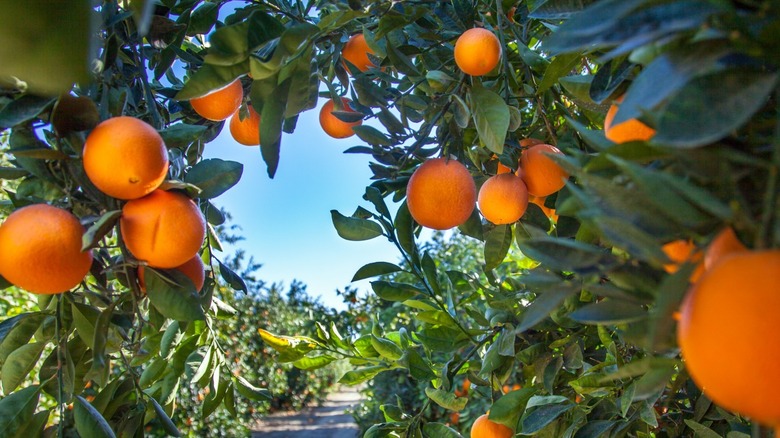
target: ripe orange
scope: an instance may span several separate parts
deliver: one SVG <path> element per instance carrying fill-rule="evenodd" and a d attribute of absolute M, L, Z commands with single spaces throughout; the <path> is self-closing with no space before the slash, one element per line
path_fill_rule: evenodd
<path fill-rule="evenodd" d="M 485 218 L 496 225 L 507 224 L 513 223 L 520 219 L 527 209 L 528 201 L 528 191 L 522 179 L 511 172 L 493 176 L 484 182 L 479 191 L 478 196 L 478 203 L 480 211 Z"/>
<path fill-rule="evenodd" d="M 459 424 L 460 415 L 458 412 L 454 412 L 450 414 L 450 423 L 451 425 L 455 425 Z"/>
<path fill-rule="evenodd" d="M 243 86 L 238 78 L 228 85 L 220 89 L 211 92 L 201 97 L 191 99 L 190 103 L 195 111 L 201 116 L 209 120 L 216 121 L 221 121 L 225 120 L 233 114 L 240 107 L 243 97 Z"/>
<path fill-rule="evenodd" d="M 702 258 L 702 253 L 698 251 L 695 245 L 690 240 L 676 240 L 663 245 L 662 249 L 672 263 L 664 264 L 665 271 L 671 274 L 678 271 L 680 266 L 687 262 L 697 263 L 697 267 L 691 275 L 690 282 L 696 282 L 704 271 L 704 267 L 701 262 Z"/>
<path fill-rule="evenodd" d="M 604 126 L 605 136 L 614 143 L 624 143 L 634 141 L 648 141 L 654 136 L 656 131 L 640 121 L 636 119 L 630 119 L 613 126 L 612 122 L 618 110 L 618 104 L 623 101 L 623 95 L 616 100 L 614 104 L 610 106 L 605 119 Z"/>
<path fill-rule="evenodd" d="M 152 126 L 136 118 L 125 116 L 118 116 L 102 122 L 87 137 L 83 150 L 83 167 L 90 181 L 101 191 L 110 196 L 120 199 L 134 199 L 144 196 L 157 188 L 166 177 L 169 165 L 167 150 L 162 138 Z"/>
<path fill-rule="evenodd" d="M 145 197 L 129 201 L 124 206 L 120 220 L 120 231 L 125 244 L 130 252 L 139 260 L 145 260 L 150 266 L 160 268 L 174 268 L 182 265 L 198 253 L 206 233 L 205 219 L 193 201 L 184 194 L 160 190 L 156 190 Z"/>
<path fill-rule="evenodd" d="M 465 222 L 473 212 L 477 196 L 475 184 L 469 172 L 464 165 L 454 160 L 446 160 L 442 157 L 425 161 L 412 175 L 407 186 L 407 204 L 410 212 L 415 221 L 421 225 L 429 228 L 441 230 L 449 229 Z"/>
<path fill-rule="evenodd" d="M 688 291 L 681 308 L 681 319 L 677 329 L 677 338 L 687 370 L 695 382 L 711 400 L 723 407 L 746 416 L 757 422 L 776 426 L 780 425 L 780 403 L 776 402 L 780 389 L 780 345 L 780 327 L 777 323 L 777 316 L 780 312 L 780 250 L 738 252 L 716 264 Z"/>
<path fill-rule="evenodd" d="M 351 137 L 354 133 L 352 128 L 355 126 L 360 126 L 362 123 L 362 119 L 355 122 L 344 122 L 332 114 L 335 108 L 335 102 L 331 99 L 322 106 L 319 116 L 320 124 L 326 134 L 334 138 L 338 139 Z M 341 98 L 343 109 L 343 111 L 350 112 L 356 112 L 349 107 L 350 99 L 345 98 Z"/>
<path fill-rule="evenodd" d="M 78 285 L 89 271 L 92 263 L 91 251 L 81 252 L 84 229 L 77 217 L 65 210 L 44 204 L 35 204 L 18 209 L 9 215 L 0 227 L 0 275 L 15 285 L 35 294 L 58 294 L 69 290 Z"/>
<path fill-rule="evenodd" d="M 717 262 L 727 255 L 740 252 L 748 251 L 744 244 L 738 239 L 734 231 L 730 226 L 722 230 L 712 241 L 707 248 L 704 254 L 704 266 L 705 270 L 711 269 L 715 264 Z"/>
<path fill-rule="evenodd" d="M 374 51 L 369 47 L 363 34 L 359 33 L 352 36 L 344 46 L 342 53 L 342 60 L 351 63 L 361 71 L 365 71 L 374 66 L 374 65 L 369 59 L 368 54 L 374 54 Z"/>
<path fill-rule="evenodd" d="M 239 110 L 234 113 L 230 121 L 229 126 L 230 132 L 235 141 L 243 145 L 250 146 L 256 146 L 260 144 L 260 116 L 251 105 L 248 108 L 248 116 L 242 120 L 240 119 Z"/>
<path fill-rule="evenodd" d="M 468 394 L 471 387 L 471 383 L 467 376 L 463 381 L 462 385 L 462 389 L 464 394 Z"/>
<path fill-rule="evenodd" d="M 514 436 L 514 432 L 509 428 L 501 424 L 492 421 L 488 419 L 488 414 L 486 413 L 477 418 L 472 425 L 470 434 L 471 438 L 509 438 Z"/>
<path fill-rule="evenodd" d="M 501 56 L 501 47 L 498 38 L 489 30 L 482 28 L 473 28 L 466 31 L 460 36 L 456 42 L 454 50 L 454 56 L 457 66 L 465 73 L 474 76 L 481 76 L 486 74 L 495 68 L 499 61 Z"/>
<path fill-rule="evenodd" d="M 522 177 L 527 187 L 529 194 L 539 197 L 545 197 L 558 191 L 564 187 L 565 183 L 569 176 L 567 172 L 549 157 L 545 154 L 552 154 L 563 155 L 559 149 L 551 145 L 542 143 L 534 145 L 524 151 L 521 156 Z"/>
<path fill-rule="evenodd" d="M 179 271 L 189 278 L 195 286 L 196 290 L 199 291 L 202 289 L 205 282 L 205 268 L 200 256 L 196 254 L 189 260 L 183 264 L 175 268 L 174 269 Z M 142 292 L 146 292 L 145 277 L 145 270 L 143 267 L 139 267 L 138 274 L 139 285 Z"/>

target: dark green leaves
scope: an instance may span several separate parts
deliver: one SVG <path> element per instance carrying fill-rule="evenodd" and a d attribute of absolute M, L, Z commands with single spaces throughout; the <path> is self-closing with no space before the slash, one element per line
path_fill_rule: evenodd
<path fill-rule="evenodd" d="M 76 396 L 74 404 L 74 418 L 79 435 L 85 438 L 113 438 L 116 436 L 107 421 L 103 417 L 87 400 L 80 396 Z"/>
<path fill-rule="evenodd" d="M 471 91 L 471 110 L 479 137 L 487 148 L 498 155 L 502 153 L 510 121 L 510 115 L 508 107 L 502 98 L 494 92 L 479 85 L 476 85 Z"/>
<path fill-rule="evenodd" d="M 93 225 L 92 224 L 82 237 L 82 252 L 95 247 L 98 245 L 98 244 L 115 225 L 122 213 L 122 210 L 115 210 L 104 213 Z"/>
<path fill-rule="evenodd" d="M 201 189 L 200 198 L 209 199 L 217 197 L 232 187 L 240 180 L 243 170 L 243 164 L 236 162 L 223 160 L 214 158 L 201 161 L 190 169 L 185 178 L 185 182 L 195 185 Z"/>
<path fill-rule="evenodd" d="M 46 94 L 51 95 L 70 90 L 74 82 L 86 82 L 89 78 L 90 39 L 93 34 L 93 25 L 96 21 L 92 9 L 92 3 L 88 0 L 72 0 L 53 2 L 46 0 L 32 0 L 24 2 L 3 2 L 0 7 L 0 57 L 3 61 L 0 65 L 0 76 L 13 76 L 27 82 L 31 89 Z"/>
<path fill-rule="evenodd" d="M 355 273 L 351 281 L 356 281 L 377 276 L 388 274 L 400 271 L 402 270 L 402 268 L 392 263 L 384 262 L 374 262 L 363 266 Z"/>
<path fill-rule="evenodd" d="M 24 427 L 32 418 L 38 403 L 40 392 L 39 386 L 34 385 L 25 388 L 8 395 L 0 400 L 0 429 L 5 434 L 12 435 L 17 431 Z"/>
<path fill-rule="evenodd" d="M 362 383 L 371 379 L 381 372 L 387 370 L 387 367 L 378 365 L 376 366 L 371 366 L 362 368 L 358 368 L 347 372 L 339 379 L 339 382 L 347 385 L 355 385 Z"/>
<path fill-rule="evenodd" d="M 724 137 L 734 130 L 740 127 L 756 113 L 765 104 L 777 81 L 778 77 L 776 73 L 771 73 L 741 69 L 735 69 L 710 74 L 694 79 L 679 92 L 662 112 L 653 142 L 684 148 L 696 147 L 711 143 Z"/>
<path fill-rule="evenodd" d="M 9 394 L 19 386 L 36 365 L 46 345 L 46 342 L 36 342 L 24 345 L 16 349 L 9 354 L 2 366 L 2 381 L 4 393 Z"/>
<path fill-rule="evenodd" d="M 145 278 L 148 297 L 154 307 L 163 315 L 169 318 L 182 321 L 205 320 L 205 315 L 201 305 L 199 297 L 190 281 L 184 277 L 183 281 L 175 282 L 152 269 L 145 269 Z M 168 274 L 174 275 L 178 274 L 184 276 L 176 272 L 172 271 Z"/>
<path fill-rule="evenodd" d="M 377 223 L 370 220 L 354 217 L 347 217 L 335 210 L 331 210 L 331 215 L 334 226 L 339 236 L 346 240 L 357 241 L 368 240 L 379 236 L 383 234 L 381 226 Z"/>
<path fill-rule="evenodd" d="M 465 397 L 456 397 L 453 393 L 439 389 L 429 387 L 425 389 L 426 395 L 433 401 L 440 406 L 455 411 L 459 411 L 464 409 L 469 399 Z"/>
<path fill-rule="evenodd" d="M 374 281 L 370 285 L 379 298 L 390 301 L 404 301 L 410 299 L 419 294 L 424 293 L 424 291 L 414 286 L 408 284 L 385 281 Z"/>

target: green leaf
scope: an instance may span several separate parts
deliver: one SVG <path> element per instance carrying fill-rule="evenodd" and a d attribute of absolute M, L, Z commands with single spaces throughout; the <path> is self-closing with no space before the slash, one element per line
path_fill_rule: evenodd
<path fill-rule="evenodd" d="M 449 427 L 444 424 L 436 422 L 428 422 L 423 427 L 423 436 L 427 438 L 462 438 L 462 435 L 458 432 Z"/>
<path fill-rule="evenodd" d="M 220 261 L 219 264 L 219 269 L 220 275 L 225 282 L 233 289 L 237 291 L 241 291 L 247 294 L 248 290 L 247 285 L 241 277 L 231 269 Z"/>
<path fill-rule="evenodd" d="M 164 431 L 169 435 L 176 437 L 180 437 L 182 433 L 178 430 L 173 422 L 162 407 L 157 401 L 154 397 L 149 396 L 149 400 L 152 404 L 155 412 L 162 425 Z"/>
<path fill-rule="evenodd" d="M 576 66 L 583 62 L 582 54 L 578 53 L 572 53 L 574 54 L 557 55 L 547 67 L 543 76 L 537 87 L 536 94 L 540 95 L 557 83 L 560 78 L 570 73 L 574 68 Z"/>
<path fill-rule="evenodd" d="M 31 174 L 28 171 L 22 168 L 16 167 L 0 167 L 0 179 L 7 180 L 14 180 L 22 178 Z"/>
<path fill-rule="evenodd" d="M 381 372 L 387 370 L 386 366 L 377 365 L 362 368 L 358 368 L 347 372 L 340 378 L 338 382 L 344 384 L 352 386 L 362 383 L 371 379 Z"/>
<path fill-rule="evenodd" d="M 459 411 L 463 410 L 468 402 L 468 397 L 457 397 L 453 393 L 439 389 L 429 387 L 425 387 L 425 393 L 430 399 L 443 408 L 455 411 Z"/>
<path fill-rule="evenodd" d="M 382 132 L 372 126 L 367 125 L 353 126 L 352 129 L 359 138 L 369 145 L 386 146 L 392 145 L 392 141 Z"/>
<path fill-rule="evenodd" d="M 591 271 L 595 269 L 605 269 L 614 265 L 617 261 L 608 250 L 573 240 L 545 236 L 527 239 L 519 243 L 520 250 L 527 256 L 553 269 L 568 271 Z"/>
<path fill-rule="evenodd" d="M 266 401 L 271 400 L 272 397 L 267 389 L 257 387 L 253 385 L 241 376 L 235 376 L 233 380 L 236 390 L 243 396 L 250 400 L 257 401 Z"/>
<path fill-rule="evenodd" d="M 15 438 L 25 438 L 35 436 L 44 436 L 44 430 L 47 425 L 50 413 L 51 412 L 47 410 L 37 412 L 33 415 L 30 421 L 17 430 L 15 435 L 10 431 L 4 428 L 4 432 Z"/>
<path fill-rule="evenodd" d="M 196 141 L 204 135 L 207 130 L 207 126 L 203 125 L 194 125 L 183 123 L 176 123 L 159 132 L 168 148 L 185 148 Z"/>
<path fill-rule="evenodd" d="M 471 110 L 479 137 L 488 149 L 497 154 L 502 153 L 510 121 L 510 112 L 504 100 L 497 94 L 481 86 L 475 86 L 471 91 Z"/>
<path fill-rule="evenodd" d="M 647 318 L 648 314 L 647 309 L 636 304 L 611 299 L 589 304 L 576 310 L 568 315 L 570 318 L 583 323 L 596 324 L 618 324 L 636 321 Z"/>
<path fill-rule="evenodd" d="M 95 326 L 100 315 L 100 310 L 87 304 L 73 302 L 71 311 L 73 316 L 74 325 L 79 336 L 90 349 L 94 348 Z"/>
<path fill-rule="evenodd" d="M 23 313 L 4 320 L 0 323 L 0 367 L 4 362 L 9 354 L 24 345 L 28 343 L 32 336 L 43 322 L 47 315 L 37 312 Z"/>
<path fill-rule="evenodd" d="M 297 368 L 305 370 L 313 370 L 321 368 L 331 363 L 337 359 L 333 357 L 328 355 L 318 355 L 320 356 L 304 357 L 292 363 Z"/>
<path fill-rule="evenodd" d="M 198 294 L 190 282 L 184 281 L 171 281 L 153 269 L 145 269 L 145 277 L 147 294 L 152 305 L 163 315 L 169 318 L 182 321 L 205 320 L 205 315 Z M 170 274 L 176 275 L 177 273 L 172 271 Z"/>
<path fill-rule="evenodd" d="M 282 35 L 285 30 L 285 26 L 275 17 L 267 13 L 256 10 L 248 19 L 247 45 L 250 51 L 258 49 L 270 41 Z"/>
<path fill-rule="evenodd" d="M 778 74 L 742 69 L 731 69 L 695 78 L 684 87 L 669 103 L 660 116 L 655 137 L 651 141 L 655 143 L 683 148 L 692 148 L 709 144 L 726 136 L 743 125 L 762 107 L 766 104 L 769 95 L 777 84 Z"/>
<path fill-rule="evenodd" d="M 293 336 L 295 337 L 276 335 L 263 329 L 258 329 L 258 332 L 264 342 L 275 350 L 280 353 L 279 362 L 293 362 L 303 357 L 309 352 L 313 350 L 317 347 L 317 343 L 313 339 L 303 336 Z"/>
<path fill-rule="evenodd" d="M 534 409 L 529 412 L 528 407 L 522 419 L 522 434 L 533 434 L 539 431 L 554 421 L 566 412 L 574 408 L 575 404 L 571 403 L 566 403 L 562 404 L 550 404 L 541 406 Z"/>
<path fill-rule="evenodd" d="M 24 345 L 15 350 L 10 353 L 3 364 L 1 375 L 4 393 L 9 394 L 17 388 L 26 378 L 36 365 L 47 343 L 48 342 L 37 342 Z"/>
<path fill-rule="evenodd" d="M 87 400 L 80 396 L 76 396 L 74 406 L 74 417 L 77 431 L 82 438 L 115 438 L 116 436 L 106 420 Z"/>
<path fill-rule="evenodd" d="M 388 339 L 378 337 L 372 334 L 371 337 L 371 343 L 375 350 L 383 357 L 391 361 L 396 361 L 400 359 L 403 355 L 403 350 L 397 345 L 393 342 Z"/>
<path fill-rule="evenodd" d="M 408 363 L 408 368 L 413 378 L 423 381 L 429 381 L 435 378 L 436 375 L 430 364 L 414 349 L 406 349 L 406 356 Z"/>
<path fill-rule="evenodd" d="M 360 241 L 372 239 L 382 235 L 383 231 L 380 225 L 373 221 L 365 219 L 344 216 L 336 210 L 331 210 L 331 217 L 335 228 L 340 237 L 347 240 L 354 241 Z"/>
<path fill-rule="evenodd" d="M 396 231 L 396 235 L 399 244 L 403 250 L 413 258 L 418 253 L 414 239 L 414 222 L 405 200 L 399 207 L 395 219 L 394 224 Z"/>
<path fill-rule="evenodd" d="M 512 242 L 512 228 L 508 225 L 499 225 L 486 233 L 484 250 L 485 266 L 485 270 L 491 270 L 499 266 L 505 258 L 508 252 Z"/>
<path fill-rule="evenodd" d="M 199 187 L 201 190 L 199 197 L 203 199 L 209 199 L 217 197 L 235 185 L 240 180 L 243 170 L 243 166 L 241 163 L 214 158 L 204 160 L 199 162 L 188 171 L 184 180 L 188 183 Z"/>
<path fill-rule="evenodd" d="M 190 22 L 187 31 L 187 36 L 194 36 L 200 34 L 207 34 L 215 24 L 217 20 L 219 11 L 219 4 L 213 3 L 203 3 L 193 11 L 190 17 Z"/>
<path fill-rule="evenodd" d="M 405 301 L 410 299 L 419 294 L 424 294 L 424 291 L 414 286 L 408 284 L 385 281 L 374 281 L 370 283 L 373 290 L 380 298 L 389 301 Z"/>
<path fill-rule="evenodd" d="M 509 392 L 494 402 L 490 409 L 489 419 L 497 423 L 502 424 L 514 430 L 515 429 L 529 399 L 533 396 L 535 392 L 533 388 L 524 388 Z"/>
<path fill-rule="evenodd" d="M 115 210 L 104 213 L 89 227 L 82 237 L 82 251 L 97 247 L 99 243 L 112 229 L 121 216 L 122 212 L 121 210 Z"/>
<path fill-rule="evenodd" d="M 705 426 L 690 419 L 685 419 L 684 421 L 687 426 L 691 428 L 694 432 L 696 437 L 701 438 L 720 438 L 721 435 L 709 428 Z"/>
<path fill-rule="evenodd" d="M 88 0 L 72 0 L 53 2 L 46 0 L 31 0 L 24 2 L 3 2 L 0 6 L 0 57 L 3 61 L 0 65 L 0 76 L 13 76 L 27 82 L 30 89 L 48 95 L 69 91 L 75 82 L 89 82 L 90 52 L 91 39 L 94 34 L 92 2 Z"/>
<path fill-rule="evenodd" d="M 247 62 L 228 66 L 219 66 L 208 64 L 204 64 L 193 74 L 176 95 L 176 99 L 181 101 L 201 97 L 226 86 L 233 82 L 236 78 L 247 73 L 249 69 Z"/>
<path fill-rule="evenodd" d="M 5 397 L 0 400 L 0 429 L 5 434 L 13 434 L 29 423 L 32 418 L 37 405 L 40 394 L 40 386 L 33 385 L 14 392 Z"/>
<path fill-rule="evenodd" d="M 523 312 L 521 324 L 517 327 L 516 332 L 521 333 L 529 329 L 545 319 L 548 315 L 556 309 L 569 297 L 580 291 L 578 287 L 571 285 L 563 285 L 545 290 L 543 293 L 539 294 Z"/>
<path fill-rule="evenodd" d="M 30 120 L 36 117 L 57 99 L 29 94 L 25 94 L 17 99 L 12 101 L 0 110 L 0 129 L 7 129 Z M 0 47 L 1 52 L 3 47 Z"/>
<path fill-rule="evenodd" d="M 264 81 L 254 81 L 251 95 L 254 108 L 259 111 L 261 119 L 260 128 L 261 152 L 263 159 L 266 164 L 269 177 L 273 178 L 278 167 L 280 157 L 281 137 L 284 115 L 286 111 L 286 100 L 290 87 L 290 81 L 285 81 L 281 84 L 276 84 L 276 75 Z M 262 108 L 258 108 L 258 96 L 263 103 Z M 259 85 L 271 81 L 263 87 Z"/>

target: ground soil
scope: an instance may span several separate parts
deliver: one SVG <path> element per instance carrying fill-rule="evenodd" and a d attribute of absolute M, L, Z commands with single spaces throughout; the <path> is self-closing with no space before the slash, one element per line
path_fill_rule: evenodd
<path fill-rule="evenodd" d="M 353 407 L 360 401 L 360 394 L 355 388 L 344 388 L 339 391 L 330 394 L 325 402 L 320 406 L 308 408 L 298 413 L 276 413 L 261 420 L 253 429 L 252 438 L 354 438 L 358 436 L 358 428 L 352 416 L 344 411 Z"/>

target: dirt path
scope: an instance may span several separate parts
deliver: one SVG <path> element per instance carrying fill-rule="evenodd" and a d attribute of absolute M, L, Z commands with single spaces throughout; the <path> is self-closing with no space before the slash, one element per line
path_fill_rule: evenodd
<path fill-rule="evenodd" d="M 252 438 L 356 438 L 358 434 L 358 428 L 351 415 L 345 413 L 345 409 L 355 406 L 360 399 L 360 394 L 354 389 L 345 387 L 341 391 L 331 394 L 322 406 L 310 408 L 298 413 L 278 413 L 265 418 L 253 428 Z"/>

